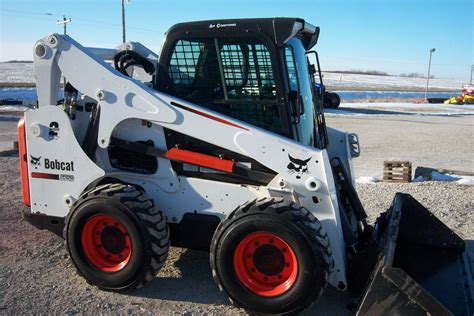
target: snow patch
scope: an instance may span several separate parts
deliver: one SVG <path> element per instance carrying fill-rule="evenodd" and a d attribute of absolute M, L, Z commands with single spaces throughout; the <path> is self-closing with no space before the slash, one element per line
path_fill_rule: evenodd
<path fill-rule="evenodd" d="M 374 184 L 378 181 L 375 177 L 367 176 L 360 176 L 355 179 L 356 183 L 363 184 Z"/>
<path fill-rule="evenodd" d="M 3 112 L 24 112 L 30 109 L 29 107 L 20 105 L 4 105 L 0 106 L 0 113 Z"/>
<path fill-rule="evenodd" d="M 474 115 L 474 104 L 456 105 L 434 104 L 419 104 L 403 102 L 379 102 L 369 103 L 359 102 L 357 103 L 342 103 L 338 109 L 324 109 L 326 116 L 336 116 L 340 115 L 353 116 L 388 116 L 386 115 L 395 116 L 439 116 L 462 115 Z"/>
<path fill-rule="evenodd" d="M 474 176 L 462 176 L 462 178 L 460 180 L 456 181 L 456 183 L 464 185 L 474 185 Z"/>

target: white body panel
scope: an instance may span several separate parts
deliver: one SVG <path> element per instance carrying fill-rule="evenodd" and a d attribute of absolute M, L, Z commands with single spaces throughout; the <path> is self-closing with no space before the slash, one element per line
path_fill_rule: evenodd
<path fill-rule="evenodd" d="M 141 186 L 165 214 L 170 222 L 179 222 L 184 214 L 192 212 L 217 215 L 223 217 L 248 200 L 266 196 L 281 196 L 295 201 L 309 210 L 319 219 L 329 236 L 335 265 L 330 281 L 332 285 L 346 284 L 346 269 L 345 246 L 340 221 L 336 190 L 327 151 L 305 146 L 297 142 L 151 89 L 141 82 L 123 75 L 85 48 L 67 36 L 52 35 L 36 43 L 46 51 L 44 55 L 35 54 L 39 108 L 26 114 L 26 130 L 30 130 L 35 123 L 46 127 L 54 120 L 60 123 L 60 138 L 48 141 L 27 132 L 28 152 L 40 156 L 50 155 L 60 161 L 74 161 L 74 182 L 67 183 L 45 179 L 30 179 L 32 211 L 56 216 L 66 216 L 69 210 L 64 201 L 64 195 L 76 200 L 87 186 L 105 176 L 118 178 Z M 143 139 L 152 139 L 156 148 L 167 149 L 163 128 L 171 129 L 237 153 L 250 157 L 278 174 L 267 186 L 241 185 L 177 176 L 168 159 L 158 158 L 158 168 L 155 174 L 144 175 L 113 169 L 106 157 L 111 135 L 133 141 Z M 61 73 L 81 93 L 97 101 L 100 108 L 100 118 L 97 153 L 95 163 L 85 155 L 79 144 L 83 140 L 77 140 L 68 117 L 55 103 Z M 288 168 L 289 156 L 308 161 L 307 172 L 291 173 Z M 142 119 L 153 123 L 152 128 L 139 128 Z M 30 160 L 29 171 L 34 168 Z"/>
<path fill-rule="evenodd" d="M 81 195 L 83 191 L 91 182 L 105 174 L 103 170 L 90 160 L 79 145 L 71 127 L 70 120 L 63 110 L 56 106 L 46 106 L 36 111 L 29 111 L 25 113 L 27 147 L 29 166 L 29 182 L 32 201 L 31 208 L 32 212 L 37 212 L 60 217 L 67 215 L 70 205 Z"/>

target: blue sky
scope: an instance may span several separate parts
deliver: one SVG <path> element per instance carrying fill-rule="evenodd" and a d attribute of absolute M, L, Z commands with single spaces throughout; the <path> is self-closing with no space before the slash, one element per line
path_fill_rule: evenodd
<path fill-rule="evenodd" d="M 353 0 L 300 0 L 296 1 L 282 0 L 219 0 L 200 1 L 196 0 L 133 0 L 127 6 L 127 40 L 138 41 L 158 52 L 161 46 L 164 32 L 172 25 L 178 22 L 222 18 L 266 17 L 281 16 L 301 17 L 313 24 L 321 27 L 321 35 L 317 48 L 319 52 L 323 70 L 379 70 L 394 74 L 413 72 L 426 73 L 430 47 L 435 47 L 436 51 L 433 56 L 432 73 L 437 77 L 469 80 L 470 65 L 474 63 L 473 43 L 474 39 L 474 0 Z M 68 28 L 68 34 L 86 46 L 113 47 L 121 43 L 121 0 L 80 1 L 76 0 L 53 1 L 49 0 L 0 0 L 1 37 L 0 60 L 23 59 L 32 59 L 32 46 L 36 40 L 52 32 L 62 32 L 62 27 L 55 23 L 64 14 L 73 19 Z"/>

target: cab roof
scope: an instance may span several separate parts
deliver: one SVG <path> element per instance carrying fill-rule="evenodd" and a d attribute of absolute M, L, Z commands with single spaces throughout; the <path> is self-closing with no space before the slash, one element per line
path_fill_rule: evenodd
<path fill-rule="evenodd" d="M 303 19 L 297 18 L 290 18 L 281 17 L 277 18 L 264 18 L 242 19 L 220 19 L 180 23 L 176 24 L 169 29 L 167 36 L 174 36 L 183 33 L 190 37 L 193 33 L 201 35 L 209 33 L 210 37 L 227 33 L 246 32 L 252 31 L 264 34 L 272 40 L 276 45 L 281 46 L 288 42 L 292 38 L 298 36 L 302 39 L 302 42 L 306 50 L 311 49 L 317 42 L 319 36 L 320 28 L 310 24 Z"/>

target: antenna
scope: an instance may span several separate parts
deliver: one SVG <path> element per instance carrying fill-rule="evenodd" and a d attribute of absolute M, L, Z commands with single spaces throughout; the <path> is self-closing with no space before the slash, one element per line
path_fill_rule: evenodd
<path fill-rule="evenodd" d="M 66 36 L 67 32 L 67 23 L 69 23 L 73 21 L 69 18 L 66 18 L 65 14 L 64 16 L 63 14 L 63 19 L 61 20 L 57 20 L 57 23 L 55 24 L 63 24 L 64 29 L 64 33 Z"/>

